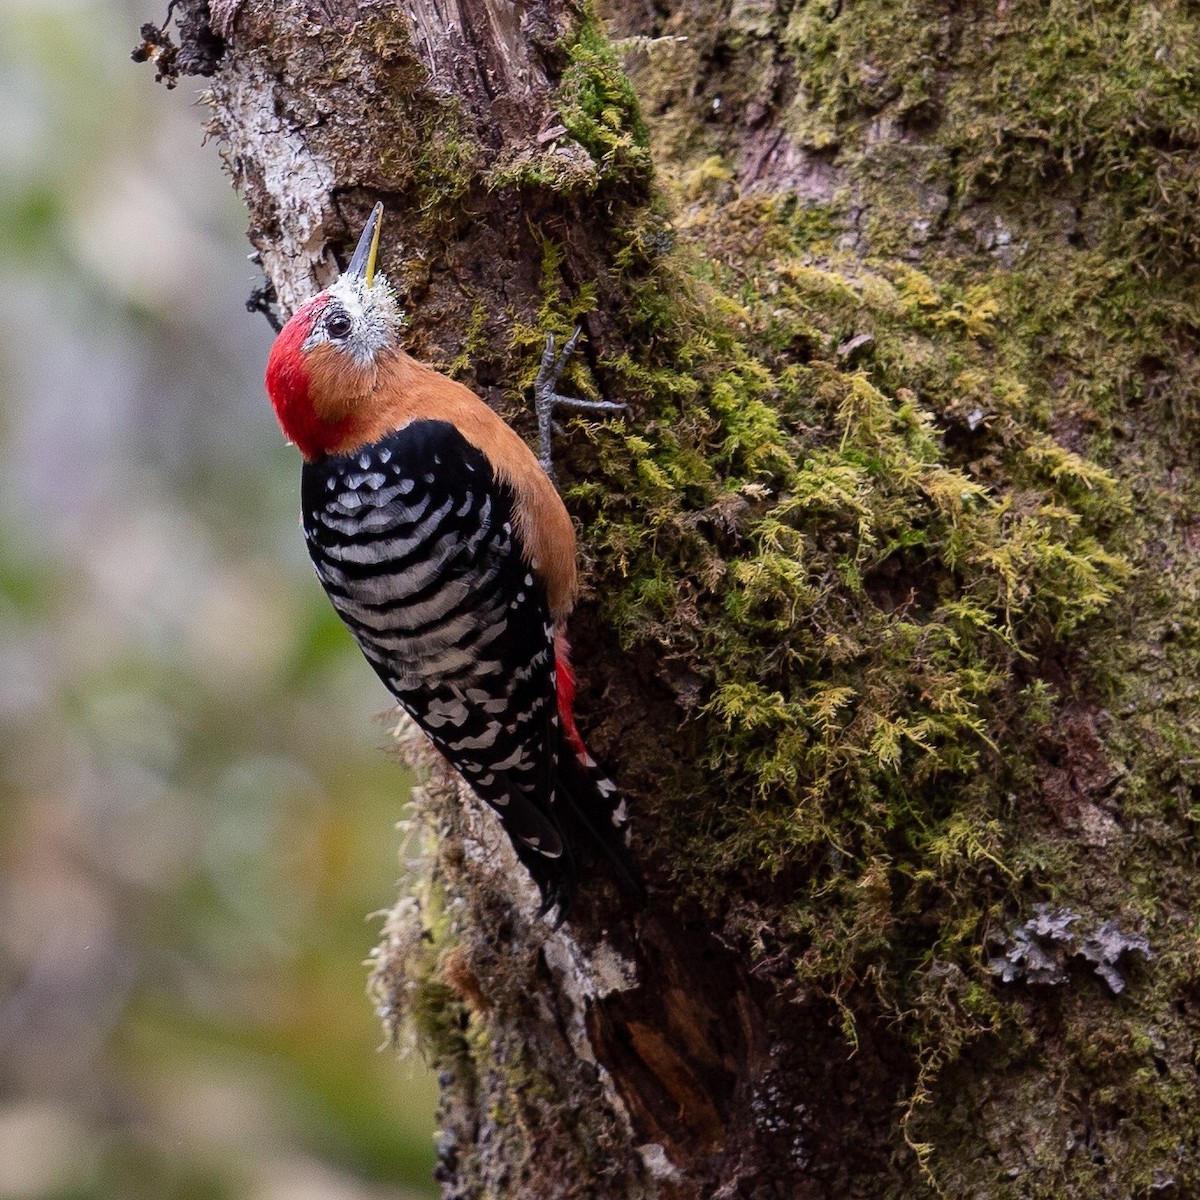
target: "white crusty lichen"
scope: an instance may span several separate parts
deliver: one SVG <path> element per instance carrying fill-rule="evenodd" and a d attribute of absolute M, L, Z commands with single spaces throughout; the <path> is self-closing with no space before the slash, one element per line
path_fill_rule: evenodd
<path fill-rule="evenodd" d="M 333 167 L 322 158 L 300 124 L 288 120 L 278 94 L 282 86 L 278 78 L 248 55 L 232 55 L 214 81 L 208 98 L 215 111 L 214 131 L 223 139 L 222 156 L 242 193 L 258 185 L 267 193 L 265 205 L 256 202 L 251 208 L 268 207 L 277 215 L 277 229 L 257 242 L 263 270 L 274 286 L 280 309 L 286 317 L 337 275 L 337 266 L 329 246 L 329 231 L 343 227 L 331 203 L 336 179 Z M 242 163 L 255 164 L 253 182 L 245 176 Z"/>

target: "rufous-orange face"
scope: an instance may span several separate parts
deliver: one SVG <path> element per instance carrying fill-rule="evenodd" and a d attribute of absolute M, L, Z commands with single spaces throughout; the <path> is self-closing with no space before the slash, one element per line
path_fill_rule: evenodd
<path fill-rule="evenodd" d="M 384 377 L 403 355 L 397 343 L 403 318 L 386 278 L 375 273 L 381 204 L 372 213 L 349 266 L 334 284 L 301 306 L 279 334 L 271 351 L 266 374 L 266 388 L 285 435 L 309 462 L 354 445 L 356 436 L 378 427 L 382 408 L 389 403 Z"/>

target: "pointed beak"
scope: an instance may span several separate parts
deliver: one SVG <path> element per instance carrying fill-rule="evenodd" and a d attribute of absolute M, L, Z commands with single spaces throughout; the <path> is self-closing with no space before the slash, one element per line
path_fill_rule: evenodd
<path fill-rule="evenodd" d="M 368 288 L 372 285 L 376 268 L 383 205 L 380 201 L 373 208 L 362 233 L 353 256 L 344 274 L 363 279 Z"/>

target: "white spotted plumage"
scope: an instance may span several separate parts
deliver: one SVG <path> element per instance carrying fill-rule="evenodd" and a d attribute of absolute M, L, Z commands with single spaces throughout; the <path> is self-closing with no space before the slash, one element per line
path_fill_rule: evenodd
<path fill-rule="evenodd" d="M 512 498 L 455 430 L 440 422 L 420 422 L 395 432 L 384 444 L 305 467 L 303 528 L 317 572 L 338 612 L 385 684 L 488 803 L 500 812 L 516 842 L 546 859 L 558 859 L 565 849 L 556 815 L 553 766 L 558 750 L 553 648 L 554 629 L 545 596 L 524 563 L 511 518 Z M 440 463 L 438 473 L 421 469 L 430 462 Z"/>

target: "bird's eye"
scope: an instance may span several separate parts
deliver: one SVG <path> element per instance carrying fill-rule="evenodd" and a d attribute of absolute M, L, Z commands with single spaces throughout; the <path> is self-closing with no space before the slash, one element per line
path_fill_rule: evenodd
<path fill-rule="evenodd" d="M 335 312 L 328 317 L 325 323 L 326 330 L 330 337 L 337 339 L 343 338 L 349 334 L 352 328 L 352 321 L 345 312 Z"/>

